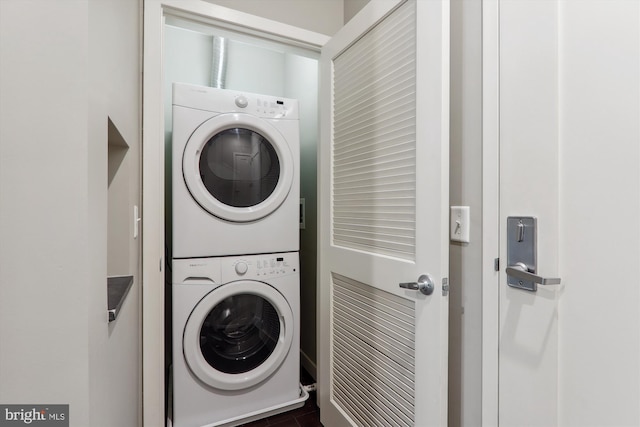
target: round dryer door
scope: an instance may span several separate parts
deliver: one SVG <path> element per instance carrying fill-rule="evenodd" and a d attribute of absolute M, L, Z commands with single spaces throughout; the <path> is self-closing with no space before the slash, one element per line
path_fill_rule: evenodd
<path fill-rule="evenodd" d="M 263 381 L 279 368 L 290 350 L 294 332 L 292 311 L 287 301 L 276 289 L 262 282 L 248 281 L 240 281 L 224 285 L 207 294 L 196 306 L 187 321 L 183 337 L 183 351 L 187 364 L 194 375 L 203 382 L 218 389 L 229 390 L 237 390 L 250 387 Z"/>
<path fill-rule="evenodd" d="M 223 219 L 236 222 L 254 221 L 268 215 L 277 209 L 287 197 L 293 181 L 293 158 L 290 148 L 281 133 L 266 121 L 247 114 L 231 113 L 216 116 L 206 121 L 196 129 L 187 142 L 183 157 L 183 173 L 186 184 L 193 198 L 206 210 L 212 214 Z"/>

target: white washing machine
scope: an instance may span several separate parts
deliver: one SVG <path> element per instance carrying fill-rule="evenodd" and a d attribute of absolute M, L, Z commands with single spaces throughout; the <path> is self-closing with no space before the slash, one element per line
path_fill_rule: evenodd
<path fill-rule="evenodd" d="M 172 212 L 172 240 L 173 258 L 185 258 L 299 251 L 299 132 L 298 105 L 297 100 L 177 83 L 173 84 Z"/>
<path fill-rule="evenodd" d="M 173 427 L 232 426 L 254 419 L 302 406 L 306 398 L 301 395 L 299 379 L 299 269 L 298 252 L 291 253 L 173 260 Z"/>

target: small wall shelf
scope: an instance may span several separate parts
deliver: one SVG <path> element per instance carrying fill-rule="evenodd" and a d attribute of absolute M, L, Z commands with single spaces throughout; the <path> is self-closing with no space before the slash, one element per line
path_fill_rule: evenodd
<path fill-rule="evenodd" d="M 117 317 L 127 295 L 133 283 L 133 276 L 118 276 L 116 277 L 110 277 L 107 279 L 108 291 L 108 312 L 109 322 L 114 321 Z"/>
<path fill-rule="evenodd" d="M 131 165 L 127 155 L 130 147 L 110 117 L 107 118 L 108 160 L 107 200 L 107 259 L 108 317 L 110 323 L 116 319 L 124 301 L 133 283 L 134 277 L 128 275 L 131 271 L 129 255 L 132 237 L 131 223 L 132 215 L 130 183 L 131 179 Z"/>

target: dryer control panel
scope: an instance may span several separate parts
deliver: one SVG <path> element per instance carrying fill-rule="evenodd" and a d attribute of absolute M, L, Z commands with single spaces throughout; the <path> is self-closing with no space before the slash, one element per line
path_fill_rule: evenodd
<path fill-rule="evenodd" d="M 206 87 L 183 83 L 173 83 L 173 104 L 212 112 L 227 113 L 242 112 L 266 119 L 280 119 L 299 120 L 298 100 L 281 97 L 224 89 Z"/>
<path fill-rule="evenodd" d="M 227 257 L 221 258 L 222 281 L 227 282 L 240 279 L 252 279 L 265 281 L 266 280 L 293 274 L 299 274 L 299 260 L 297 251 L 290 253 L 285 253 L 254 255 L 239 257 Z"/>
<path fill-rule="evenodd" d="M 255 100 L 250 107 L 253 108 L 248 108 L 248 112 L 254 114 L 259 117 L 266 118 L 297 118 L 297 101 L 283 98 L 268 97 L 256 95 Z"/>

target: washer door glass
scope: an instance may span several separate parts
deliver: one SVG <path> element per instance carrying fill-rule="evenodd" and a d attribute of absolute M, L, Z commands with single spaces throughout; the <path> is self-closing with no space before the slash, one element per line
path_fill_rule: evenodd
<path fill-rule="evenodd" d="M 241 294 L 231 296 L 219 302 L 209 313 L 206 317 L 200 332 L 200 348 L 205 359 L 212 368 L 225 373 L 236 374 L 250 371 L 261 365 L 273 352 L 277 344 L 280 333 L 280 319 L 274 306 L 267 300 L 261 296 L 250 294 Z"/>
<path fill-rule="evenodd" d="M 231 128 L 222 131 L 211 138 L 205 145 L 201 153 L 199 165 L 201 179 L 209 193 L 216 199 L 229 206 L 242 208 L 256 206 L 263 202 L 272 194 L 276 187 L 280 176 L 280 163 L 276 152 L 272 145 L 264 136 L 250 129 L 238 128 Z"/>
<path fill-rule="evenodd" d="M 201 124 L 192 134 L 186 144 L 182 160 L 184 180 L 191 195 L 200 206 L 210 213 L 220 218 L 235 222 L 244 222 L 253 221 L 265 217 L 277 209 L 287 197 L 292 185 L 294 173 L 293 155 L 287 142 L 281 133 L 267 121 L 247 114 L 229 113 L 213 117 Z"/>
<path fill-rule="evenodd" d="M 294 334 L 293 312 L 284 296 L 274 288 L 266 283 L 248 280 L 229 283 L 216 288 L 199 301 L 191 313 L 185 325 L 183 337 L 183 353 L 187 364 L 192 373 L 202 382 L 216 388 L 226 390 L 240 390 L 259 384 L 275 372 L 285 359 L 289 352 Z"/>

